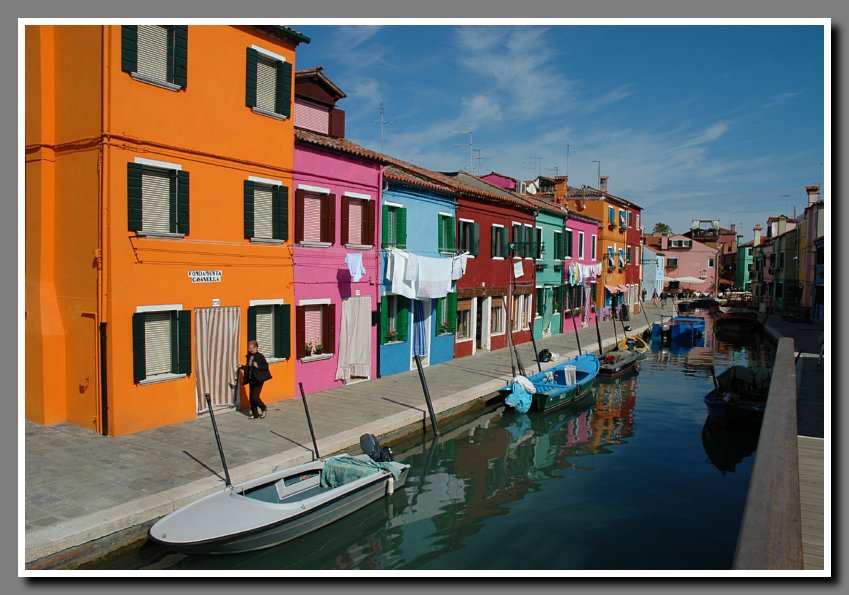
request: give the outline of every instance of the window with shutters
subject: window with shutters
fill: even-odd
[[[543,229],[537,226],[534,230],[534,253],[533,255],[536,260],[541,260],[544,247],[543,236]]]
[[[632,261],[632,247],[628,245],[627,250],[626,262],[630,264]]]
[[[522,330],[528,330],[530,327],[530,323],[533,318],[533,313],[534,313],[532,295],[525,295],[524,306],[522,320]]]
[[[256,340],[259,344],[259,349],[266,357],[269,362],[282,361],[291,357],[291,305],[283,305],[283,299],[276,300],[252,300],[248,309],[248,340]]]
[[[138,307],[132,321],[133,343],[133,370],[134,382],[144,384],[159,382],[183,377],[191,372],[191,318],[190,311],[179,310],[178,307],[157,306],[143,307]]]
[[[569,229],[565,229],[564,236],[564,258],[572,258],[573,254],[573,232]]]
[[[122,70],[129,73],[133,79],[175,91],[187,87],[187,67],[188,27],[183,25],[131,25],[122,27]]]
[[[597,256],[597,236],[592,234],[591,239],[591,259],[596,262]]]
[[[514,295],[512,300],[511,309],[511,327],[512,331],[519,331],[522,327],[522,313],[524,310],[524,303],[525,295]]]
[[[541,309],[544,302],[544,288],[540,287],[537,287],[534,302],[534,318],[539,318],[543,315]]]
[[[491,257],[495,259],[505,259],[508,255],[509,247],[506,227],[502,225],[496,224],[491,225]]]
[[[455,221],[454,217],[448,214],[440,213],[438,216],[438,248],[441,253],[454,253],[457,248],[455,232]]]
[[[578,232],[578,259],[584,259],[585,251],[584,245],[585,243],[585,236],[584,232]]]
[[[609,206],[608,209],[608,225],[612,227],[616,225],[615,213],[615,209],[613,206]]]
[[[295,193],[295,242],[305,246],[324,247],[332,245],[335,240],[335,196],[331,194],[318,193],[300,189]]]
[[[436,299],[436,305],[437,335],[446,335],[456,332],[457,312],[457,293],[450,293],[444,298]]]
[[[490,334],[495,335],[504,334],[506,331],[506,312],[504,304],[504,299],[501,297],[493,297],[491,301],[490,310]]]
[[[608,268],[612,268],[615,266],[614,257],[615,259],[614,248],[610,246],[609,246],[608,245],[607,252],[607,264]]]
[[[364,249],[374,246],[375,210],[375,201],[346,195],[342,197],[341,214],[341,243],[347,247]]]
[[[310,361],[318,359],[326,359],[332,356],[335,349],[336,335],[335,304],[325,302],[330,300],[311,300],[320,301],[324,303],[302,303],[296,309],[297,320],[296,347],[298,351],[298,357],[303,361]]]
[[[406,249],[406,208],[400,205],[388,204],[384,203],[382,215],[382,233],[381,246],[384,248],[394,247],[402,249]]]
[[[563,257],[563,235],[562,231],[553,231],[553,242],[554,248],[553,259],[556,261],[562,261]]]
[[[189,174],[178,165],[137,158],[134,162],[128,164],[127,198],[128,210],[128,231],[134,231],[139,235],[181,237],[189,233]]]
[[[678,264],[678,258],[676,257],[670,257],[666,259],[666,268],[677,268]]]
[[[534,227],[526,224],[524,227],[524,241],[525,245],[524,250],[524,259],[534,259],[535,257],[536,243],[534,233]]]
[[[555,287],[553,291],[553,314],[559,314],[561,307],[561,295],[563,291],[563,287]]]
[[[457,307],[457,329],[455,337],[455,340],[466,340],[471,339],[471,299],[458,300]]]
[[[256,113],[279,119],[285,119],[291,117],[292,89],[292,64],[283,57],[272,52],[256,46],[247,48],[246,71],[246,104]]]
[[[408,340],[408,336],[410,305],[410,300],[405,297],[397,295],[385,295],[381,301],[381,344],[404,342]]]
[[[245,238],[258,242],[282,243],[288,239],[288,188],[276,181],[253,177],[244,182],[244,218]]]
[[[459,252],[467,252],[472,256],[477,256],[479,252],[479,224],[469,220],[461,219],[458,226],[459,230],[458,245]]]

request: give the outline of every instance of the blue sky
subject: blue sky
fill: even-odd
[[[469,170],[469,135],[449,132],[472,130],[474,174],[496,171],[519,179],[567,174],[567,144],[569,185],[596,185],[598,170],[609,177],[609,191],[641,205],[648,232],[660,220],[679,233],[689,229],[692,219],[719,219],[724,228],[735,222],[748,241],[755,223],[764,225],[768,216],[801,211],[806,202],[805,185],[819,183],[824,155],[824,43],[822,26],[731,25],[621,26],[569,25],[521,26],[445,25],[328,26],[291,24],[312,39],[298,47],[296,69],[324,66],[324,73],[348,95],[337,105],[346,111],[347,138],[364,146],[380,151],[379,104],[384,102],[386,122],[384,152],[436,171]]]

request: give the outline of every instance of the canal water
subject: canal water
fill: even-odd
[[[718,373],[732,365],[771,366],[774,353],[758,336],[715,337],[709,316],[705,338],[694,348],[653,349],[636,373],[598,383],[592,395],[572,407],[545,414],[518,414],[499,405],[444,422],[440,439],[416,437],[393,446],[397,459],[412,465],[404,489],[323,529],[273,549],[231,556],[183,556],[151,544],[101,560],[96,569],[219,570],[337,570],[342,569],[397,570],[726,570],[731,568],[757,442],[758,427],[721,427],[708,418],[703,396],[713,388],[710,366]]]

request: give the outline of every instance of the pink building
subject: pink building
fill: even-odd
[[[645,240],[648,246],[665,257],[664,286],[666,290],[680,290],[716,294],[716,274],[718,262],[718,249],[707,245],[682,235],[662,233],[647,235]]]
[[[305,393],[322,391],[355,381],[373,378],[377,375],[377,326],[373,323],[379,302],[378,233],[382,171],[380,156],[344,139],[344,119],[335,108],[335,102],[342,94],[317,68],[297,74],[296,81],[294,176],[294,262],[295,340],[294,350],[296,382],[302,382]],[[297,109],[303,95],[308,95],[308,109]]]

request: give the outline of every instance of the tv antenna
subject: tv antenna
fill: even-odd
[[[469,134],[469,141],[468,145],[469,149],[469,173],[473,172],[472,171],[473,149],[473,130],[461,130],[457,131],[449,131],[449,134]],[[454,145],[457,146],[464,146],[462,145]]]
[[[384,151],[385,127],[393,122],[389,121],[386,121],[384,115],[384,102],[380,101],[379,110],[380,120],[373,122],[380,123],[381,152],[385,152]]]
[[[486,160],[486,158],[482,158],[481,155],[481,150],[479,149],[473,149],[477,156],[474,157],[474,160],[477,161],[477,166],[479,174],[482,170],[481,169],[481,162],[485,160]],[[470,173],[474,173],[473,171]]]

